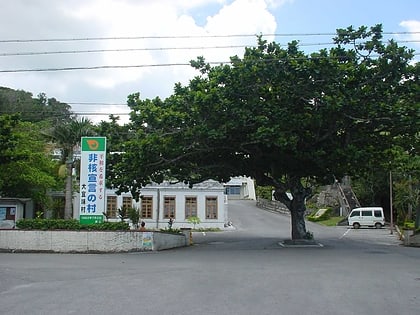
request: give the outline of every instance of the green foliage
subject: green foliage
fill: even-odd
[[[47,191],[59,187],[59,183],[58,179],[55,175],[56,169],[56,163],[50,159],[45,142],[41,135],[43,124],[36,124],[22,121],[16,116],[8,116],[2,115],[0,118],[0,140],[5,141],[0,143],[0,195],[27,198],[32,198],[44,211],[50,200],[47,195]]]
[[[192,223],[194,227],[193,228],[195,229],[197,224],[200,224],[201,222],[200,218],[196,216],[191,216],[187,218],[187,220],[191,225]]]
[[[140,213],[138,209],[132,208],[127,209],[128,217],[131,221],[134,226],[137,227],[140,219]]]
[[[37,219],[42,219],[44,214],[42,211],[37,211],[35,212],[36,218]]]
[[[308,231],[306,231],[306,233],[303,238],[309,240],[313,240],[314,238],[314,236],[312,232]]]
[[[0,111],[3,113],[9,113],[11,114],[20,113],[22,121],[37,123],[43,121],[53,124],[57,124],[70,118],[72,114],[69,105],[58,101],[54,98],[49,98],[43,93],[39,94],[37,99],[29,92],[19,90],[15,90],[4,87],[0,87]]]
[[[129,225],[124,222],[105,222],[98,224],[80,224],[79,220],[70,219],[72,220],[56,219],[41,219],[38,218],[34,219],[21,219],[16,222],[16,227],[20,229],[31,230],[109,230],[113,231],[122,230],[129,230]]]
[[[403,228],[406,229],[414,230],[415,226],[415,222],[413,221],[405,221],[403,224]]]
[[[220,232],[221,230],[220,228],[216,228],[212,227],[214,228],[202,228],[194,229],[194,231],[199,232]]]
[[[307,218],[308,220],[313,222],[324,221],[330,219],[331,217],[332,212],[333,212],[331,208],[328,208],[323,214],[319,216],[315,216],[317,212],[317,211],[312,212]]]
[[[334,216],[322,221],[316,221],[320,224],[326,226],[336,226],[345,219],[345,217],[339,216],[336,217]]]
[[[182,234],[182,231],[180,229],[174,228],[163,228],[159,230],[164,233],[175,234]]]
[[[272,196],[274,188],[273,186],[256,186],[255,188],[257,197],[262,198],[268,200],[272,200]]]
[[[20,229],[43,230],[54,230],[58,229],[67,230],[80,230],[81,226],[78,220],[47,219],[36,218],[34,219],[21,219],[16,222],[16,227]]]
[[[125,222],[102,222],[104,223],[96,224],[82,225],[84,229],[91,230],[101,230],[116,231],[120,231],[129,230],[129,224]]]
[[[311,194],[310,183],[332,183],[334,175],[339,179],[345,174],[352,175],[370,172],[371,168],[382,170],[385,164],[389,164],[390,156],[383,153],[395,146],[413,155],[419,146],[418,133],[420,129],[418,88],[419,76],[418,65],[412,65],[413,52],[390,41],[381,41],[382,25],[377,25],[370,28],[364,27],[338,30],[333,47],[308,55],[293,41],[286,47],[259,39],[256,47],[246,48],[243,57],[231,56],[231,64],[212,67],[201,58],[191,64],[202,74],[191,80],[187,86],[176,85],[173,95],[164,100],[160,98],[141,100],[139,93],[128,96],[128,104],[131,109],[131,126],[136,135],[124,144],[125,153],[116,168],[114,185],[134,193],[150,181],[159,182],[168,177],[193,183],[209,178],[225,182],[234,175],[248,175],[254,177],[258,186],[275,186],[275,198],[283,203],[293,212],[305,212],[305,199]],[[305,238],[303,215],[292,216],[292,238]],[[292,193],[293,203],[286,193]]]

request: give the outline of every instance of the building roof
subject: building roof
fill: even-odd
[[[30,198],[21,198],[5,197],[0,197],[0,203],[11,202],[18,202],[22,204],[25,204],[33,200]]]
[[[223,189],[223,184],[217,181],[209,179],[209,180],[204,181],[193,185],[193,187],[191,188],[190,187],[188,183],[180,182],[174,182],[176,183],[166,181],[160,184],[155,183],[151,184],[148,185],[141,189],[152,189],[161,188],[174,189]]]

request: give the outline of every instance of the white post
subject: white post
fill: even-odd
[[[390,234],[393,234],[393,192],[392,185],[393,187],[392,180],[392,171],[389,172],[389,177],[390,201]]]

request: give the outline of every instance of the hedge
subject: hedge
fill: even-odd
[[[107,231],[129,230],[129,224],[125,222],[106,222],[95,224],[80,224],[79,220],[72,219],[68,220],[62,219],[21,219],[16,222],[16,227],[20,229],[31,230],[88,230]]]

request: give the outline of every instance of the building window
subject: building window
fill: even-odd
[[[0,221],[3,220],[15,220],[16,211],[16,207],[5,206],[3,207],[4,206],[0,207]]]
[[[217,202],[217,197],[206,197],[206,218],[209,219],[217,219],[218,215]]]
[[[164,218],[175,218],[175,197],[169,197],[165,196],[164,199]]]
[[[147,219],[152,219],[153,207],[153,197],[149,196],[142,196],[141,199],[141,217]]]
[[[107,217],[113,218],[117,217],[117,197],[115,196],[107,196],[107,209],[106,211]]]
[[[225,193],[228,195],[237,195],[239,196],[241,192],[241,186],[227,186],[225,190]]]
[[[185,197],[185,218],[194,217],[192,216],[197,216],[197,197]]]
[[[123,197],[122,202],[122,208],[126,210],[130,209],[131,207],[132,209],[132,197]]]

